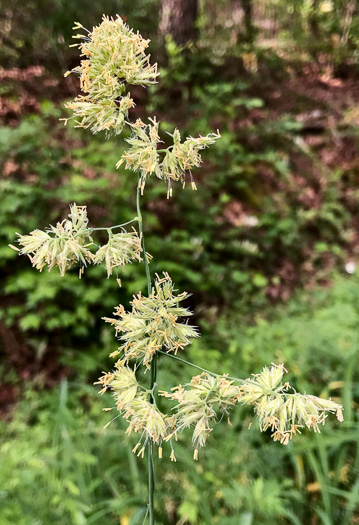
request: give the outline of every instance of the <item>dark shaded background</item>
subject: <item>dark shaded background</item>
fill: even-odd
[[[178,125],[184,136],[220,130],[223,139],[204,152],[204,166],[194,174],[199,191],[174,189],[174,197],[167,201],[166,188],[153,179],[146,187],[143,206],[148,251],[153,255],[152,272],[168,271],[178,287],[192,293],[190,304],[203,337],[187,350],[184,357],[215,371],[245,377],[271,362],[285,362],[291,382],[302,391],[343,400],[346,420],[340,427],[329,419],[320,436],[306,433],[285,448],[271,441],[269,435],[260,435],[249,411],[236,409],[231,428],[224,424],[215,427],[199,463],[191,462],[190,434],[178,443],[177,464],[164,460],[156,465],[158,524],[356,524],[359,518],[359,457],[357,449],[359,281],[355,271],[358,254],[359,157],[357,152],[359,112],[358,63],[359,13],[355,1],[298,1],[148,0],[87,2],[31,1],[0,2],[0,120],[1,205],[0,210],[1,300],[0,323],[1,378],[0,401],[0,525],[121,523],[134,525],[143,523],[146,507],[146,466],[130,453],[136,438],[125,436],[125,426],[117,420],[104,432],[102,428],[109,418],[101,410],[110,400],[99,398],[92,384],[102,370],[112,367],[107,355],[117,347],[111,330],[100,320],[118,304],[128,305],[131,295],[145,288],[144,268],[139,264],[126,269],[121,290],[102,268],[90,268],[79,282],[76,270],[61,279],[57,271],[38,274],[24,257],[19,257],[6,245],[14,242],[16,232],[25,233],[65,218],[69,203],[87,205],[91,224],[100,227],[125,222],[135,216],[134,174],[114,168],[125,147],[122,137],[109,141],[58,122],[66,114],[62,103],[78,94],[79,84],[73,76],[63,79],[63,73],[78,63],[77,52],[70,48],[73,20],[91,28],[99,23],[103,14],[124,16],[128,24],[152,40],[150,50],[161,71],[159,83],[148,91],[139,87],[130,91],[138,104],[130,118],[156,115],[168,132]],[[193,371],[166,360],[160,368],[159,380],[163,389],[190,379]]]

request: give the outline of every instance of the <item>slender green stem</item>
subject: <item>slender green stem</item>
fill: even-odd
[[[150,525],[155,525],[154,510],[154,491],[155,487],[154,476],[153,447],[153,441],[149,439],[148,446],[148,495],[149,501],[148,506]],[[152,289],[150,272],[148,260],[146,252],[142,216],[140,206],[140,188],[139,184],[140,180],[138,181],[136,201],[137,209],[137,215],[141,240],[147,281],[148,295],[150,295]],[[157,371],[157,356],[155,353],[151,366],[151,382],[150,389],[151,391],[150,402],[154,404],[154,391],[156,383]]]
[[[117,225],[110,227],[105,227],[91,228],[85,231],[93,232],[91,231],[104,231],[111,230],[113,229],[122,227],[132,223],[135,222],[139,221],[139,219],[140,218],[136,217],[135,218],[125,223],[118,225]]]
[[[147,508],[144,519],[142,525],[145,525],[146,523],[149,509],[147,506]]]
[[[223,375],[212,372],[197,365],[191,362],[187,361],[172,354],[165,352],[159,349],[157,352],[177,360],[185,364],[198,369],[213,376],[218,377],[222,377]],[[273,390],[268,389],[267,394],[270,395],[276,394],[285,396],[286,397],[295,397],[299,394],[291,387],[290,387],[295,393],[282,392],[282,390],[286,388],[286,385],[280,385],[279,387]],[[251,381],[243,380],[238,378],[225,375],[226,379],[232,380],[241,383],[247,383]],[[256,384],[253,380],[254,386]]]
[[[151,279],[148,260],[145,247],[145,243],[143,227],[143,221],[140,206],[140,187],[138,184],[137,189],[137,195],[136,199],[137,211],[137,217],[139,226],[139,230],[141,235],[142,248],[146,274],[148,294],[149,296],[151,292]]]
[[[117,225],[111,227],[107,227],[89,228],[87,229],[79,232],[72,236],[75,237],[86,234],[87,233],[91,234],[93,231],[107,231],[112,230],[116,228],[120,228],[134,222],[139,222],[139,218],[135,216],[135,218],[125,223]]]
[[[183,363],[198,369],[211,375],[215,376],[219,376],[220,375],[213,372],[211,372],[201,367],[183,359],[178,357],[178,356],[165,352],[161,350],[157,350],[157,352],[182,362]]]
[[[149,501],[148,506],[149,513],[150,525],[155,525],[154,510],[154,492],[155,488],[154,479],[154,474],[153,451],[153,444],[152,440],[149,440],[148,445],[148,497]]]
[[[178,357],[178,356],[165,352],[161,350],[158,350],[157,352],[177,360],[185,364],[198,369],[210,375],[218,377],[222,377],[223,374],[218,374],[214,372],[212,372],[199,366],[194,364],[195,363],[190,362]],[[240,379],[226,375],[226,378],[235,381],[242,383],[244,381]]]

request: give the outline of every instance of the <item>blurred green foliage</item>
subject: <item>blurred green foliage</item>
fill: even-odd
[[[145,35],[157,24],[159,0],[141,0],[133,3],[120,0],[105,0],[89,4],[84,0],[73,2],[66,0],[28,0],[24,3],[20,0],[16,0],[10,4],[5,0],[1,0],[0,5],[1,17],[0,30],[2,38],[2,44],[0,54],[0,61],[3,67],[25,67],[35,64],[44,65],[51,70],[63,69],[67,62],[75,57],[74,51],[68,49],[68,44],[71,40],[73,23],[81,17],[81,22],[86,27],[91,28],[98,23],[104,13],[109,16],[114,16],[118,14],[127,19],[131,25],[139,27]]]
[[[148,249],[153,256],[152,273],[167,270],[180,288],[194,293],[193,306],[204,329],[212,330],[220,313],[234,311],[242,315],[253,315],[267,304],[268,297],[284,298],[303,279],[303,264],[320,276],[328,261],[340,262],[344,260],[348,234],[352,226],[352,216],[342,196],[337,173],[328,173],[319,209],[314,209],[299,201],[292,177],[288,151],[291,141],[283,130],[283,122],[266,122],[266,146],[256,152],[232,129],[226,119],[220,122],[222,138],[214,150],[206,152],[206,163],[198,177],[199,192],[175,188],[174,199],[166,200],[166,186],[151,180],[144,197],[146,233]],[[134,197],[136,182],[131,174],[113,169],[124,148],[123,142],[107,142],[102,136],[92,137],[71,128],[64,128],[57,120],[63,111],[48,101],[43,101],[41,114],[25,117],[17,127],[0,127],[0,151],[5,172],[10,165],[10,173],[0,180],[0,186],[3,197],[0,211],[2,247],[1,254],[3,307],[0,314],[7,328],[16,327],[32,348],[61,348],[62,360],[68,363],[76,347],[76,356],[82,349],[88,360],[89,347],[96,357],[105,331],[99,317],[111,314],[113,307],[144,287],[145,279],[142,265],[132,265],[123,277],[124,289],[118,290],[114,279],[106,280],[103,268],[89,268],[84,280],[79,281],[75,272],[60,278],[57,271],[36,273],[25,258],[19,258],[6,244],[14,242],[16,230],[22,234],[63,219],[68,213],[68,203],[87,204],[91,225],[100,227],[126,222],[135,215]],[[246,95],[246,82],[209,82],[202,88],[195,86],[192,99],[186,102],[189,111],[202,114],[187,127],[190,134],[210,130],[208,124],[224,106],[233,118],[242,118],[252,107],[261,107],[263,100]],[[268,183],[259,174],[264,165],[279,188],[269,191]],[[163,102],[163,90],[152,94],[151,104]],[[173,130],[172,125],[168,122],[164,125]]]

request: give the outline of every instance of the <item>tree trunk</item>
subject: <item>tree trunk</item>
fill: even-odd
[[[242,0],[242,6],[244,13],[245,36],[245,41],[249,43],[253,43],[255,38],[255,32],[256,34],[255,28],[253,22],[253,9],[252,0]]]
[[[191,40],[195,40],[197,36],[197,31],[195,24],[198,12],[198,0],[163,0],[162,2],[160,26],[159,28],[162,35],[170,34],[174,40],[178,45],[182,45]]]

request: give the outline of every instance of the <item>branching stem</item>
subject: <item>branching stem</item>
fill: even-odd
[[[139,222],[139,218],[135,216],[135,218],[125,223],[117,225],[115,225],[111,227],[105,227],[89,228],[85,230],[79,232],[72,236],[75,237],[86,234],[86,233],[90,234],[90,236],[93,231],[105,231],[109,232],[114,229],[123,227],[134,222]]]
[[[135,218],[125,223],[117,225],[110,227],[105,227],[91,228],[87,230],[86,231],[86,232],[99,231],[105,231],[123,227],[134,222],[140,222],[139,217],[135,217]]]
[[[212,372],[197,365],[191,362],[185,360],[175,355],[165,352],[161,350],[158,350],[157,352],[182,362],[185,364],[198,369],[210,375],[218,377],[222,377],[223,374],[218,374],[214,372]],[[233,377],[225,375],[226,379],[232,380],[241,383],[245,382],[244,381],[238,378]]]

